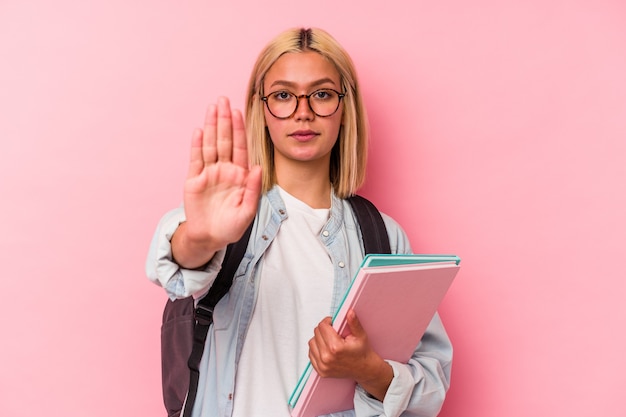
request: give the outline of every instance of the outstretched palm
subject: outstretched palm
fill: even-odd
[[[239,239],[256,214],[261,186],[261,169],[257,166],[249,168],[245,128],[241,113],[235,110],[231,111],[229,101],[225,98],[220,98],[217,105],[211,105],[207,110],[204,129],[196,129],[193,135],[189,170],[184,188],[184,204],[187,221],[186,230],[188,240],[195,242],[202,242],[205,246],[218,249]]]

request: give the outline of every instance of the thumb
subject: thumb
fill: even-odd
[[[347,323],[350,329],[350,333],[355,337],[360,338],[367,335],[359,320],[354,310],[350,310],[347,315]]]
[[[242,204],[249,212],[253,218],[256,213],[261,191],[262,181],[262,170],[260,166],[252,166],[249,171],[245,186]]]

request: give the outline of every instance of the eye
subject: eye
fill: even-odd
[[[329,90],[323,89],[322,90],[318,90],[314,92],[311,96],[316,100],[321,101],[325,101],[333,99],[336,95],[336,94],[333,90]]]
[[[273,99],[277,101],[287,101],[291,99],[292,98],[292,94],[287,91],[278,91],[271,94],[272,99]]]

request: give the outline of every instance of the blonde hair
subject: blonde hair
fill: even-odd
[[[276,182],[272,142],[265,124],[264,104],[260,98],[264,95],[263,90],[264,77],[276,60],[286,53],[317,52],[334,64],[340,75],[342,88],[344,93],[342,125],[337,142],[332,150],[329,177],[335,192],[341,198],[345,198],[356,193],[357,189],[362,185],[365,179],[369,131],[366,114],[353,62],[348,54],[331,35],[320,29],[314,28],[308,29],[298,28],[285,31],[272,40],[261,52],[253,68],[248,87],[246,101],[246,124],[248,135],[249,156],[252,164],[261,165],[263,170],[262,188],[264,193],[272,188]]]

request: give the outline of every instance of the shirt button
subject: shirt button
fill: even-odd
[[[285,210],[281,209],[280,208],[279,212],[282,216],[283,215],[285,214]]]
[[[262,235],[262,239],[267,241],[269,239],[267,235]]]
[[[345,267],[345,263],[342,261],[341,260],[338,264],[338,265],[340,268],[344,268]]]
[[[325,229],[322,233],[322,234],[324,237],[328,237],[329,236],[329,232],[326,230]]]
[[[230,400],[234,399],[233,398],[233,394],[231,393],[229,393],[228,398]]]

